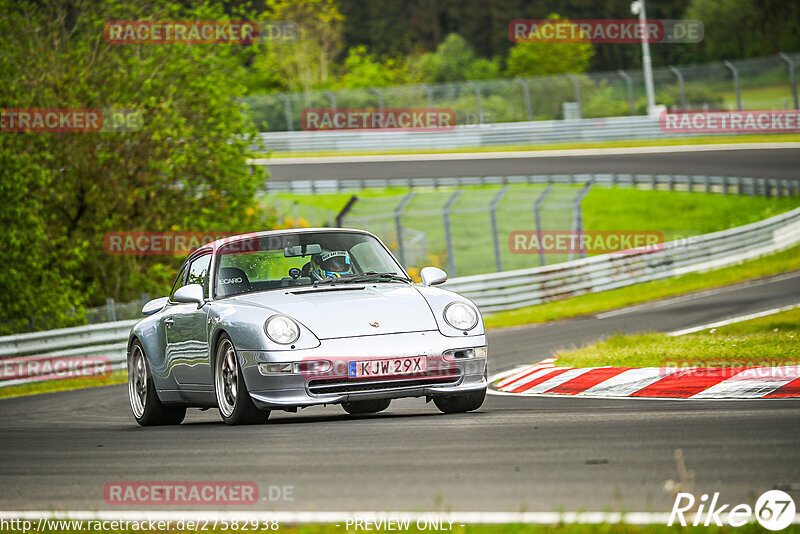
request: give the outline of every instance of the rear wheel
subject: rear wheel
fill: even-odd
[[[270,411],[263,411],[258,409],[253,402],[247,390],[241,370],[236,352],[230,339],[227,335],[223,334],[218,341],[216,350],[214,379],[216,396],[220,414],[224,422],[229,425],[256,424],[265,422],[270,415]]]
[[[374,400],[355,401],[342,403],[343,410],[352,415],[357,415],[377,413],[386,409],[390,406],[391,399],[378,399]]]
[[[486,393],[486,388],[481,390],[456,396],[436,397],[433,398],[435,404],[439,410],[445,413],[462,413],[472,411],[481,407],[485,399]]]
[[[128,361],[128,385],[130,406],[137,423],[143,426],[180,424],[185,417],[186,408],[166,406],[161,403],[153,384],[152,377],[140,342],[138,340],[133,343]]]

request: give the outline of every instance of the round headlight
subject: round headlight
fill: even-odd
[[[274,315],[267,320],[265,324],[265,331],[269,338],[275,342],[281,344],[290,344],[295,342],[298,338],[300,333],[297,325],[291,318],[281,315]]]
[[[460,330],[469,330],[475,327],[478,322],[478,314],[473,308],[461,302],[453,302],[448,304],[444,311],[444,320],[451,326]]]

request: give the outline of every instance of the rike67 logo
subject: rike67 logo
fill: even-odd
[[[698,500],[692,493],[678,493],[667,524],[672,527],[676,519],[682,527],[690,524],[694,526],[723,526],[740,527],[754,520],[758,522],[763,528],[774,531],[785,529],[794,521],[796,510],[795,504],[791,496],[780,490],[770,490],[762,494],[757,500],[754,507],[744,504],[732,505],[719,503],[719,492],[715,492],[710,500],[708,494],[702,494]],[[687,516],[694,519],[688,524]]]

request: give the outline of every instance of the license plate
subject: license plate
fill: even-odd
[[[379,377],[397,375],[408,375],[426,372],[427,362],[425,357],[407,357],[401,358],[361,361],[349,361],[349,378],[374,377]]]

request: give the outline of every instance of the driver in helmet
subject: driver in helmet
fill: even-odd
[[[352,264],[349,254],[345,251],[331,251],[318,254],[312,256],[310,263],[310,274],[316,280],[320,281],[329,278],[337,278],[353,273]]]

